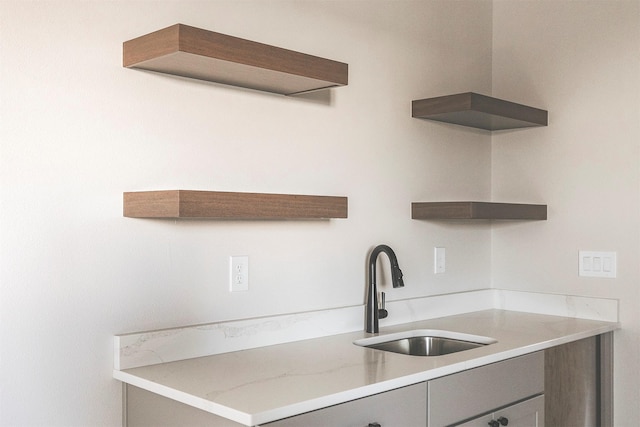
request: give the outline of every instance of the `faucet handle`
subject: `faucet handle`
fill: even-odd
[[[380,292],[380,298],[381,306],[378,311],[379,317],[380,319],[384,319],[388,316],[388,312],[385,308],[385,292]]]

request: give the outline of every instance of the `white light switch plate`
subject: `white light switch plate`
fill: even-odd
[[[587,251],[579,251],[579,275],[585,277],[594,277],[615,278],[617,275],[617,252]]]

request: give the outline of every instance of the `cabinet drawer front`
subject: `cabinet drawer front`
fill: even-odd
[[[344,427],[362,427],[376,422],[382,427],[426,427],[426,383],[421,383],[337,405],[263,425],[271,427],[325,427],[329,426]]]
[[[493,421],[503,418],[507,422],[510,427],[544,427],[544,396],[541,395],[525,401],[505,408],[500,409],[492,413],[484,415],[469,421],[462,424],[456,424],[455,427],[486,427]]]
[[[449,425],[493,410],[544,392],[544,352],[537,352],[528,355],[522,356],[440,378],[428,382],[429,427]]]
[[[534,398],[509,407],[498,410],[494,414],[494,419],[499,419],[501,416],[508,420],[510,426],[527,426],[544,427],[544,396],[539,396]]]

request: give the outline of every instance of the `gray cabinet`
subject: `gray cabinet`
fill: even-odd
[[[365,427],[376,424],[382,427],[422,427],[426,426],[426,409],[427,405],[426,398],[427,394],[426,383],[421,383],[409,386],[330,407],[263,425],[270,427],[324,427],[328,426],[351,427]]]
[[[491,426],[500,427],[507,425],[510,427],[544,427],[544,396],[542,395],[521,402],[492,412],[463,423],[454,425],[457,427],[484,427]]]
[[[438,427],[460,425],[485,427],[492,420],[509,413],[513,419],[521,419],[521,425],[509,420],[509,426],[520,425],[531,427],[540,427],[544,425],[544,352],[537,352],[530,354],[472,369],[433,380],[428,382],[428,427]],[[538,397],[532,407],[515,404]],[[529,422],[532,418],[536,422]]]

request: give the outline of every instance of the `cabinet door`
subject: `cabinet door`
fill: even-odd
[[[382,427],[426,427],[426,395],[426,382],[383,393],[285,419],[263,425],[270,427],[325,427],[329,426],[336,427],[365,427],[376,423]]]
[[[544,427],[544,396],[539,396],[494,412],[494,419],[498,421],[503,418],[508,422],[508,426],[515,427]]]
[[[492,427],[490,426],[500,427],[507,425],[510,427],[544,427],[544,396],[541,395],[525,401],[496,411],[492,413],[474,419],[464,423],[454,425],[457,427]]]

